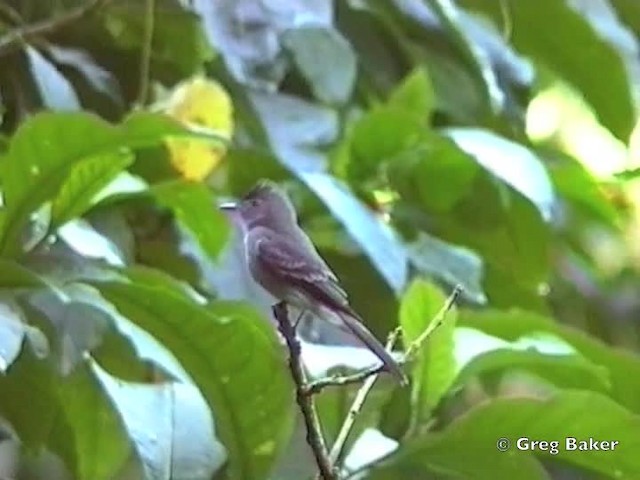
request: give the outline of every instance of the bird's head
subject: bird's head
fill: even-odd
[[[226,210],[230,210],[239,216],[245,227],[250,228],[256,226],[261,226],[276,229],[282,226],[286,226],[296,222],[296,214],[292,204],[285,192],[273,182],[266,180],[261,180],[254,188],[243,197],[241,201],[236,204],[229,206],[222,206]]]

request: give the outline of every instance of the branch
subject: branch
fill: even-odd
[[[363,406],[383,367],[375,367],[354,375],[325,380],[316,382],[310,385],[310,389],[316,386],[340,385],[351,383],[357,379],[361,380],[366,378],[365,382],[359,389],[331,450],[329,458],[332,464],[336,465],[344,450],[348,437]],[[407,363],[427,340],[442,324],[447,314],[462,291],[460,286],[456,285],[452,293],[421,335],[410,344],[400,363]],[[400,326],[390,334],[385,347],[388,351],[392,351],[394,345],[402,331]]]
[[[362,382],[366,380],[370,377],[381,373],[384,369],[384,364],[379,364],[349,375],[337,375],[321,378],[308,383],[306,387],[306,393],[311,395],[320,393],[324,388],[349,385]],[[432,334],[435,330],[441,326],[448,312],[455,303],[462,291],[462,287],[457,285],[452,292],[441,309],[435,316],[423,333],[415,340],[411,343],[406,351],[401,358],[396,361],[401,365],[409,363],[415,354]]]
[[[314,403],[313,396],[308,394],[304,371],[301,358],[301,348],[293,327],[289,320],[286,304],[282,302],[273,307],[273,313],[278,323],[279,329],[286,341],[289,351],[289,366],[296,388],[296,400],[304,419],[307,433],[307,442],[311,448],[320,472],[320,477],[324,480],[338,480],[338,476],[328,455]]]
[[[106,5],[110,0],[90,0],[85,4],[75,8],[59,16],[27,25],[15,28],[0,38],[0,56],[9,52],[14,48],[25,42],[31,41],[37,37],[50,34],[82,19]]]
[[[456,285],[453,291],[449,296],[441,308],[420,336],[411,343],[404,354],[404,361],[408,361],[412,359],[416,352],[418,352],[429,337],[442,325],[447,314],[451,309],[459,296],[462,292],[462,288],[460,285]]]
[[[349,435],[355,423],[357,416],[361,410],[369,393],[376,381],[380,372],[378,371],[367,378],[365,382],[358,391],[355,398],[335,441],[330,453],[330,460],[334,465],[340,457],[343,451]],[[392,350],[401,332],[401,328],[399,327],[391,331],[385,347],[388,352]]]

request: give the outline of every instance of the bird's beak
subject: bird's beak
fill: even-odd
[[[236,211],[238,208],[238,204],[234,202],[225,202],[221,204],[220,203],[219,208],[224,211]]]

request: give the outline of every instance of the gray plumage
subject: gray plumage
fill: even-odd
[[[318,253],[311,241],[297,223],[296,213],[286,194],[273,183],[262,181],[244,197],[236,208],[239,213],[248,265],[253,278],[274,297],[302,310],[309,310],[319,317],[330,321],[339,318],[350,331],[366,345],[402,383],[406,383],[406,377],[396,362],[381,344],[363,325],[360,318],[350,306],[347,295],[333,272]]]

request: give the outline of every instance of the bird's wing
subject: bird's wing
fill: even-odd
[[[339,284],[335,275],[318,255],[304,246],[295,243],[283,236],[272,232],[268,235],[263,235],[256,241],[256,249],[257,259],[262,267],[271,275],[281,280],[295,285],[320,302],[329,304],[335,308],[344,309],[348,305],[346,293]]]
[[[262,234],[256,243],[257,260],[262,268],[271,276],[303,292],[310,300],[329,307],[335,312],[340,314],[345,326],[355,335],[385,364],[387,369],[399,378],[402,383],[406,383],[406,378],[401,369],[393,358],[361,322],[360,318],[349,306],[346,293],[338,283],[336,277],[316,252],[275,233]]]

